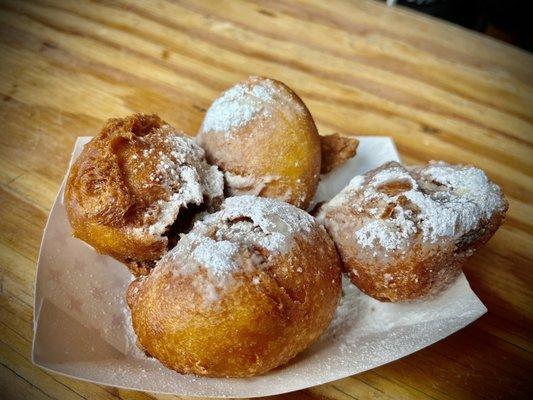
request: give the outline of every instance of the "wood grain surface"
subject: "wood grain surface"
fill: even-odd
[[[532,396],[533,238],[533,57],[525,52],[455,26],[373,1],[276,1],[262,2],[181,0],[176,2],[70,1],[53,0],[25,2],[2,0],[0,4],[0,301],[0,397],[32,399],[145,399],[157,396],[90,384],[46,372],[31,364],[33,282],[42,229],[65,171],[76,136],[96,134],[106,118],[137,112],[155,112],[174,125],[194,135],[209,104],[220,91],[250,74],[265,75],[284,81],[302,97],[310,109],[322,134],[392,135],[405,162],[420,163],[433,159],[472,163],[486,170],[492,179],[502,186],[511,204],[506,222],[488,245],[470,260],[464,270],[473,288],[490,312],[467,328],[438,343],[401,360],[361,374],[304,391],[283,395],[278,399],[377,399],[526,398]]]

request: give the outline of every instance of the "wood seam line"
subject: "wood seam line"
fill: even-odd
[[[27,383],[30,387],[32,387],[43,394],[44,395],[48,398],[52,400],[56,400],[56,398],[45,392],[43,390],[36,386],[31,382],[26,379],[11,368],[1,360],[0,359],[0,364],[4,367],[10,371],[23,381]]]

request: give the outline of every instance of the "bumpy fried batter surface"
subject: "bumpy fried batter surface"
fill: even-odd
[[[167,249],[168,239],[164,234],[175,221],[181,209],[187,206],[213,202],[222,198],[223,184],[221,173],[206,163],[203,150],[190,139],[167,124],[155,115],[136,114],[122,119],[110,119],[99,134],[88,143],[71,168],[65,190],[65,204],[74,235],[88,243],[100,253],[107,254],[128,265],[136,275],[147,273]]]
[[[458,276],[465,261],[494,234],[503,221],[508,205],[499,187],[490,181],[480,169],[470,166],[431,163],[422,167],[406,168],[395,162],[390,162],[361,176],[355,177],[346,188],[321,209],[318,218],[325,224],[339,251],[344,269],[353,283],[364,292],[379,300],[396,302],[419,299],[433,295],[443,290]]]

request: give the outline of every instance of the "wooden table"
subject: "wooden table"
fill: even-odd
[[[393,135],[404,161],[418,164],[433,159],[477,164],[502,186],[511,204],[506,223],[487,246],[470,260],[464,270],[472,286],[490,312],[465,329],[440,342],[406,358],[362,374],[300,392],[284,395],[280,399],[312,398],[345,399],[374,398],[523,398],[533,393],[532,375],[533,201],[533,57],[520,50],[452,25],[372,1],[312,1],[232,2],[160,1],[131,3],[47,0],[38,2],[1,1],[0,8],[0,89],[1,97],[0,174],[0,398],[111,399],[146,399],[147,394],[93,385],[49,373],[31,365],[32,307],[35,266],[43,227],[61,181],[76,136],[96,134],[106,118],[137,112],[156,112],[172,124],[194,134],[210,102],[220,91],[250,74],[270,76],[288,83],[305,101],[323,134]]]

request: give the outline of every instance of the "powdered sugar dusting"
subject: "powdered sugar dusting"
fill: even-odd
[[[473,205],[477,206],[477,211],[482,214],[485,218],[489,218],[493,212],[502,208],[501,190],[495,184],[491,183],[486,175],[481,169],[470,167],[455,168],[455,167],[442,162],[431,162],[428,167],[418,170],[423,177],[422,181],[432,181],[449,187],[457,197],[461,197],[470,201]]]
[[[360,245],[374,250],[374,255],[378,254],[377,244],[386,250],[385,257],[390,252],[406,250],[415,235],[420,235],[423,241],[433,243],[443,238],[450,238],[456,240],[478,228],[483,221],[488,221],[494,213],[504,210],[507,204],[498,186],[490,182],[483,171],[474,167],[433,162],[426,166],[407,169],[396,162],[391,162],[360,177],[356,177],[346,188],[327,205],[322,213],[322,219],[329,206],[347,205],[361,217],[361,226],[355,232],[355,239]]]
[[[194,257],[197,262],[209,270],[213,272],[213,274],[219,276],[227,272],[233,271],[239,267],[235,258],[236,258],[239,248],[237,244],[227,241],[218,241],[208,238],[204,238],[194,251]]]
[[[244,125],[251,121],[254,117],[263,107],[262,102],[251,97],[249,89],[246,84],[238,84],[227,91],[220,97],[213,102],[207,112],[200,131],[207,132],[211,131],[224,132],[228,135],[230,135],[231,130]]]
[[[145,215],[145,221],[151,224],[146,228],[138,228],[134,230],[139,234],[147,232],[152,235],[161,235],[176,219],[181,209],[191,204],[200,205],[206,199],[210,201],[223,197],[223,176],[216,166],[211,166],[206,162],[204,150],[191,139],[176,132],[168,125],[164,125],[156,132],[151,135],[150,140],[163,146],[167,151],[157,151],[153,148],[146,149],[138,156],[146,158],[156,157],[156,171],[150,175],[150,180],[154,185],[158,185],[166,189],[170,195],[168,200],[161,199],[149,208]]]
[[[387,250],[394,250],[398,248],[405,248],[409,239],[417,230],[415,223],[407,217],[411,211],[403,212],[397,206],[394,210],[396,217],[390,220],[385,220],[377,219],[372,221],[365,225],[355,233],[356,239],[363,247],[372,247],[376,240]]]
[[[211,132],[223,132],[226,138],[231,138],[233,130],[242,127],[250,122],[259,115],[264,116],[270,116],[272,107],[278,104],[282,106],[288,102],[287,95],[284,91],[279,88],[273,80],[252,76],[245,81],[237,84],[226,91],[212,103],[206,114],[205,118],[200,129],[200,134]],[[292,109],[302,112],[304,108],[297,102],[291,102]]]
[[[235,219],[243,216],[252,219],[254,224],[260,227],[263,232],[272,235],[282,235],[287,238],[297,233],[307,233],[311,231],[315,222],[312,216],[300,209],[287,203],[273,199],[246,195],[233,197],[226,199],[222,212],[225,219]]]
[[[371,187],[376,187],[401,180],[403,180],[409,183],[415,187],[417,185],[415,181],[405,169],[404,167],[399,164],[390,168],[384,169],[375,174],[369,183],[373,186]]]
[[[311,230],[316,227],[316,221],[304,211],[294,206],[277,200],[252,196],[239,196],[226,199],[220,211],[208,215],[202,220],[196,222],[192,230],[181,238],[177,245],[162,258],[154,270],[155,274],[169,270],[177,274],[194,274],[203,268],[210,277],[206,283],[206,291],[214,294],[213,285],[220,289],[228,286],[233,280],[233,274],[237,271],[245,269],[253,270],[264,267],[275,256],[289,251],[294,243],[294,236],[300,234],[303,239],[309,238]]]

